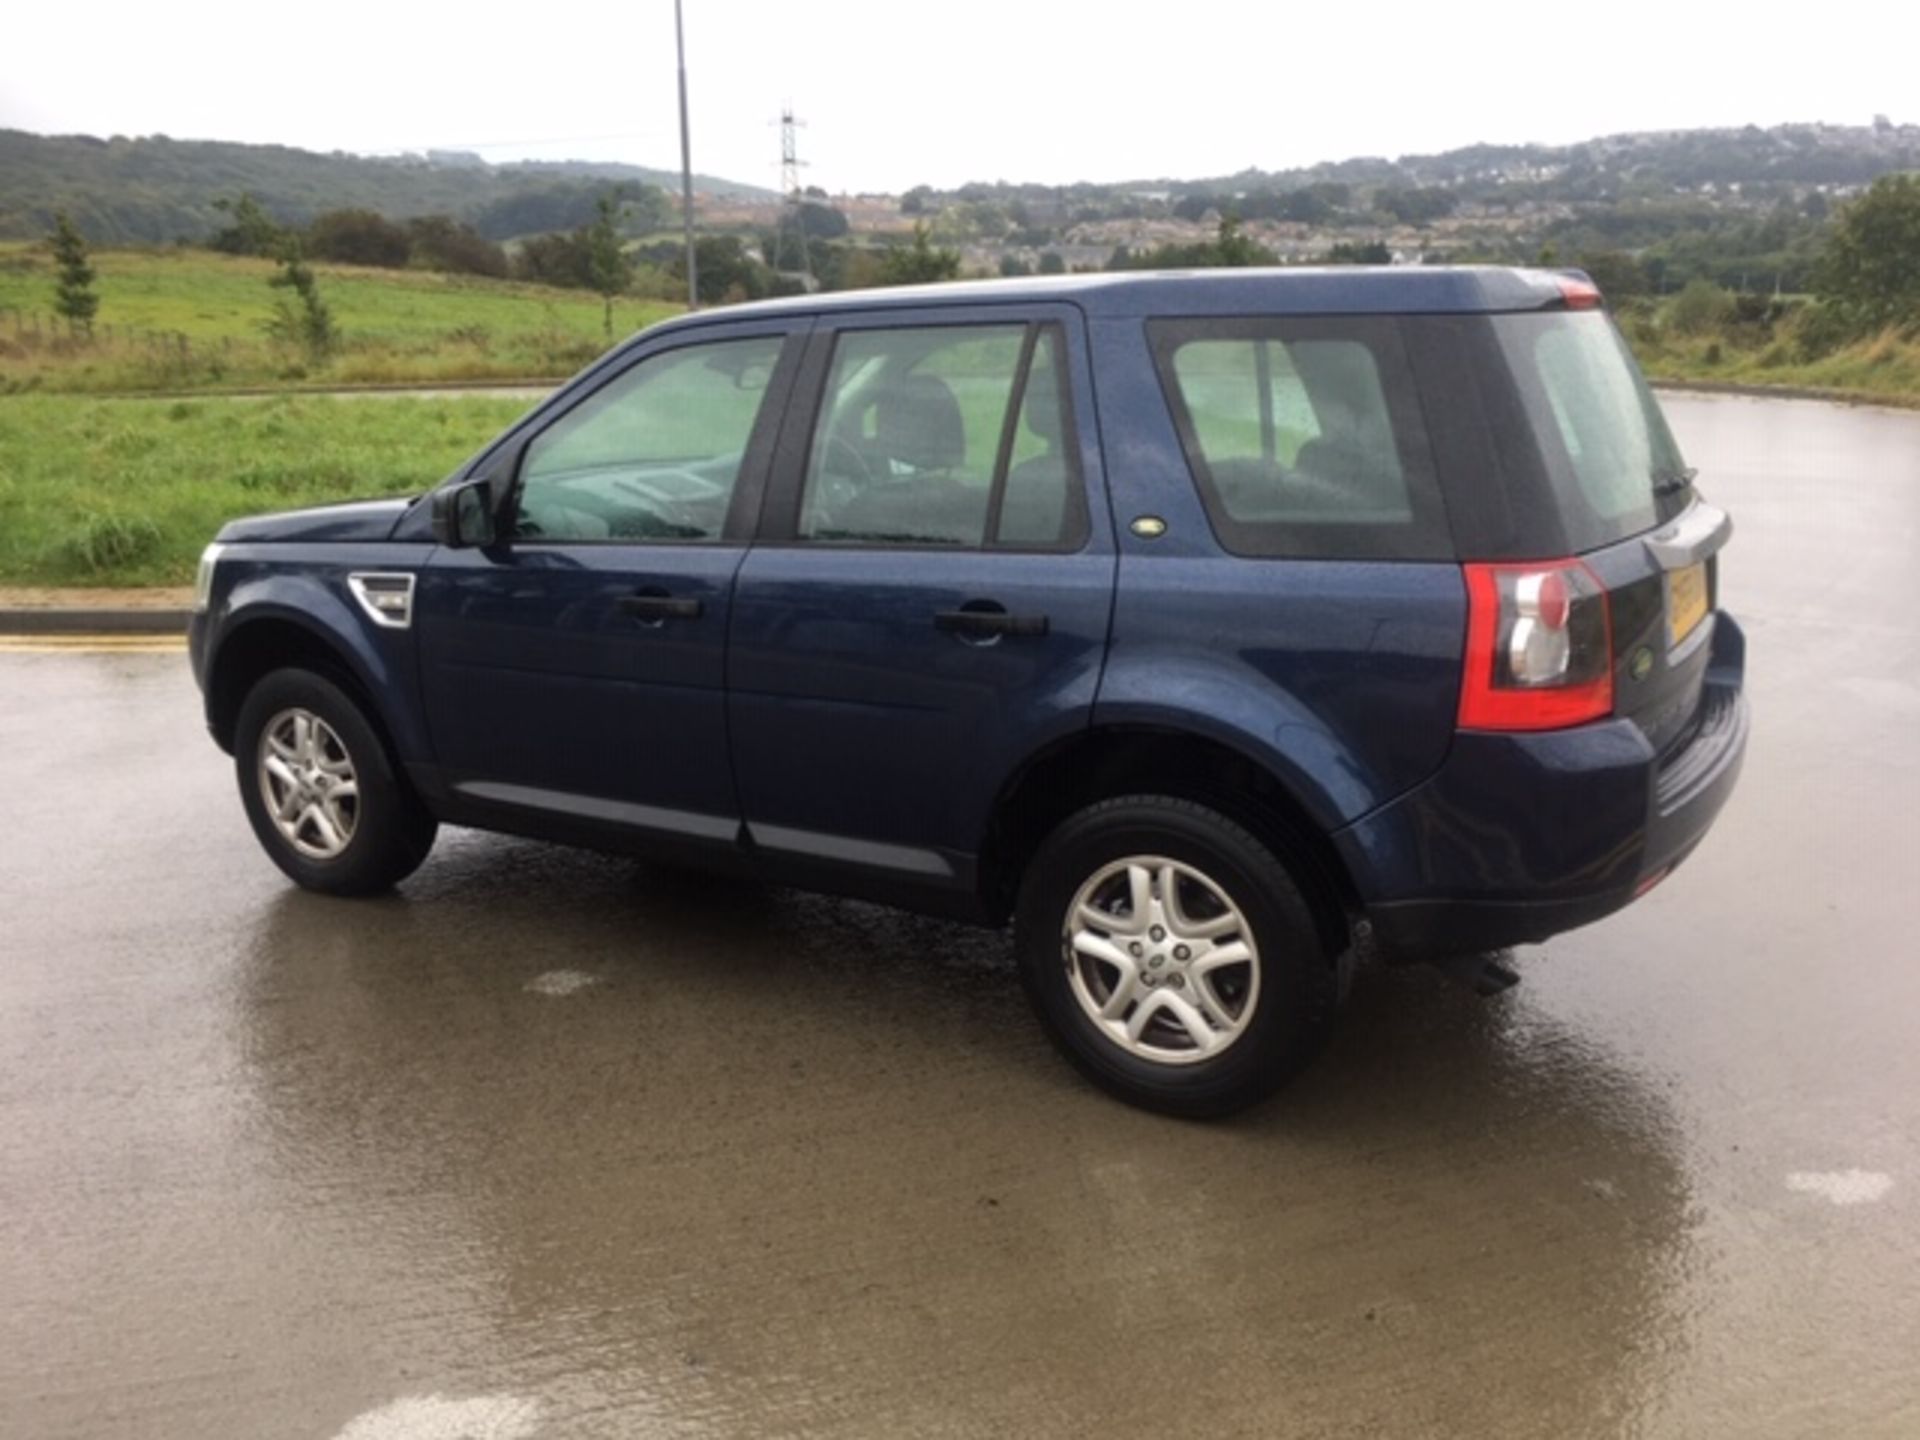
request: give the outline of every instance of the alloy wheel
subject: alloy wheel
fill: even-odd
[[[1131,1055],[1160,1064],[1191,1064],[1217,1055],[1244,1034],[1259,1001],[1260,957],[1250,924],[1223,886],[1194,866],[1162,856],[1138,854],[1104,865],[1081,886],[1068,907],[1062,931],[1062,953],[1072,992],[1086,1015],[1109,1040]]]
[[[337,732],[313,711],[297,707],[277,712],[261,730],[257,758],[259,786],[269,817],[285,841],[307,859],[324,861],[338,858],[351,843],[360,815],[360,791],[352,758]]]

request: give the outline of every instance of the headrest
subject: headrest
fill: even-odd
[[[919,471],[954,469],[965,462],[966,448],[962,411],[949,386],[935,376],[907,374],[890,383],[876,401],[875,417],[877,449],[887,457]]]

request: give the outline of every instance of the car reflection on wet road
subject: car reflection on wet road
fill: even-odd
[[[1705,848],[1643,904],[1516,959],[1525,984],[1485,1003],[1427,971],[1365,971],[1331,1052],[1277,1102],[1227,1125],[1189,1125],[1134,1113],[1089,1091],[1044,1046],[1019,995],[1004,938],[874,909],[456,831],[398,897],[348,904],[291,891],[256,851],[178,655],[0,654],[0,896],[0,1435],[243,1437],[758,1435],[1920,1434],[1920,1130],[1916,1130],[1920,621],[1903,596],[1920,536],[1920,417],[1792,403],[1669,398],[1669,410],[1710,495],[1737,516],[1721,594],[1747,626],[1756,730],[1743,784]]]

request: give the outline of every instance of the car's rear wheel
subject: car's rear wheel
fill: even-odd
[[[381,738],[358,704],[332,679],[312,671],[288,668],[269,673],[254,686],[243,703],[236,726],[234,750],[241,797],[257,837],[273,861],[302,887],[333,894],[360,895],[385,891],[414,871],[430,851],[438,826],[393,767]]]
[[[1084,1074],[1115,1095],[1146,1108],[1187,1116],[1227,1115],[1270,1095],[1314,1055],[1330,1027],[1337,1002],[1337,972],[1299,885],[1274,851],[1235,821],[1200,804],[1164,796],[1132,796],[1105,801],[1071,816],[1046,839],[1027,870],[1018,905],[1017,932],[1023,979],[1042,1021],[1060,1049]]]

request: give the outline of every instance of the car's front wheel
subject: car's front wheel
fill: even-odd
[[[1301,889],[1272,849],[1230,818],[1199,804],[1165,796],[1132,796],[1098,803],[1067,819],[1047,838],[1027,870],[1018,907],[1017,936],[1025,985],[1051,1037],[1080,1070],[1111,1093],[1142,1107],[1185,1116],[1223,1116],[1266,1097],[1311,1058],[1324,1038],[1336,1009],[1337,973]]]
[[[438,825],[394,769],[375,729],[358,704],[331,679],[310,670],[287,668],[267,674],[250,690],[238,716],[234,748],[239,788],[251,824],[268,857],[304,888],[339,895],[365,895],[387,890],[418,868],[431,848]]]

